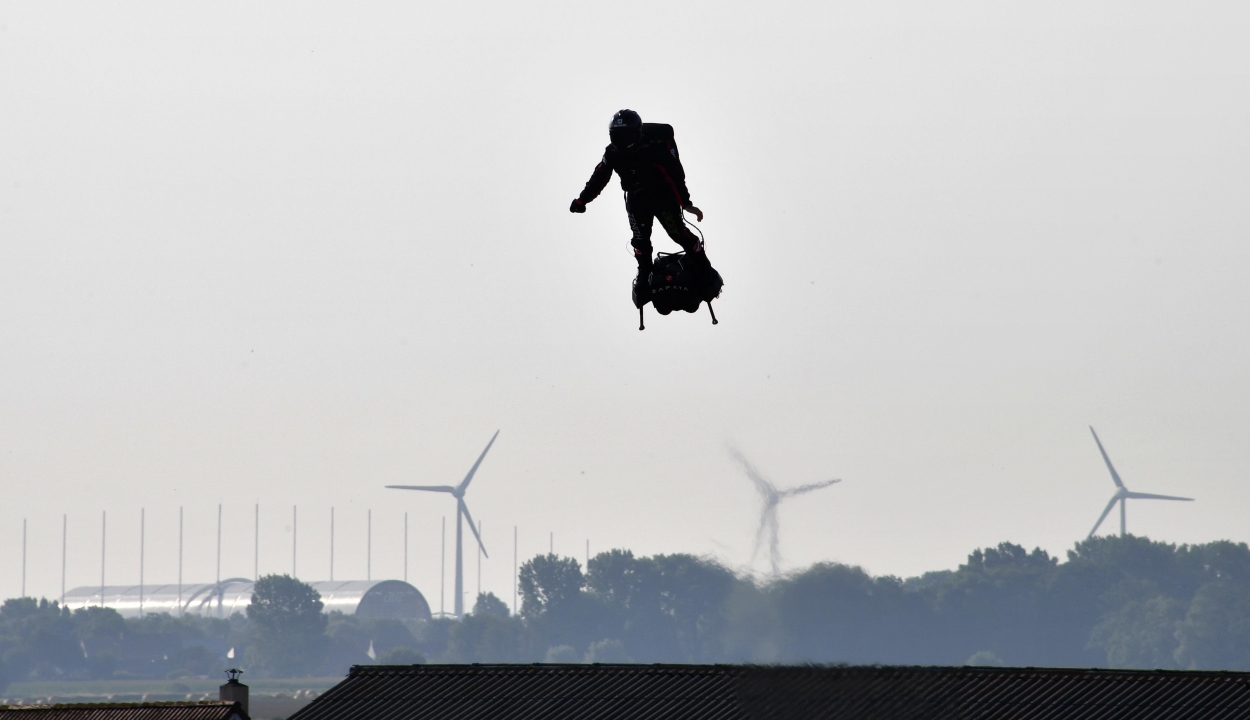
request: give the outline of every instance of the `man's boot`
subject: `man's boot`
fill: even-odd
[[[652,259],[649,252],[643,253],[636,252],[636,258],[638,265],[638,272],[633,284],[632,298],[635,305],[640,308],[651,300],[650,275],[652,271]]]

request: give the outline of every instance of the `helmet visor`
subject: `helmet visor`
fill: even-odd
[[[638,128],[622,127],[610,129],[610,139],[612,144],[617,147],[623,148],[631,146],[637,141],[639,134]]]

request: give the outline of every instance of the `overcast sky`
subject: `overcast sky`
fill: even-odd
[[[453,518],[450,497],[382,489],[387,483],[456,483],[497,428],[503,431],[467,495],[492,557],[483,567],[484,587],[511,599],[513,526],[522,560],[549,548],[582,559],[585,549],[704,554],[749,569],[759,499],[724,450],[732,440],[782,487],[840,476],[842,483],[781,506],[784,568],[835,560],[898,576],[957,566],[973,548],[1010,541],[1060,554],[1086,535],[1114,489],[1086,426],[1094,425],[1131,490],[1197,497],[1196,503],[1133,502],[1129,531],[1176,543],[1250,539],[1250,202],[1250,11],[1244,2],[540,3],[463,2],[0,3],[0,597],[20,593],[22,518],[29,519],[28,594],[59,595],[61,515],[69,514],[68,587],[99,583],[101,511],[108,511],[107,582],[138,582],[139,507],[147,508],[147,583],[175,581],[178,507],[186,509],[185,581],[213,580],[216,504],[224,504],[224,577],[252,575],[253,504],[261,504],[260,572],[291,571],[291,509],[299,503],[299,577],[327,578],[329,507],[337,511],[336,579],[365,577],[365,511],[373,509],[373,578],[403,576],[402,517],[409,514],[410,578],[438,606],[440,517]],[[715,328],[706,314],[656,316],[638,333],[626,220],[616,179],[584,216],[566,212],[601,155],[611,114],[624,106],[674,126],[711,259],[727,280]]]

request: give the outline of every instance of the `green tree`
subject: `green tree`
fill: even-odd
[[[423,621],[410,625],[412,634],[416,641],[416,649],[431,662],[446,662],[451,633],[454,628],[460,624],[457,620],[445,617],[435,617],[427,621]]]
[[[624,648],[641,661],[681,660],[675,617],[665,609],[664,588],[660,568],[653,558],[636,558],[629,550],[613,549],[593,557],[588,564],[587,589],[600,604],[604,635],[620,639]]]
[[[256,582],[247,615],[253,626],[253,640],[248,656],[262,673],[277,677],[305,676],[320,665],[325,651],[327,620],[319,594],[309,585],[287,575],[269,575],[261,578]]]
[[[629,550],[613,549],[594,556],[588,564],[587,586],[596,596],[609,606],[622,611],[638,610],[659,603],[659,589],[655,582],[656,566],[647,559],[638,559]]]
[[[587,579],[588,595],[596,601],[598,635],[589,640],[601,641],[605,638],[620,641],[626,654],[640,662],[688,662],[723,660],[732,645],[735,649],[731,656],[740,660],[744,634],[735,631],[727,612],[728,599],[745,588],[755,589],[753,585],[713,561],[685,554],[666,555],[638,558],[627,550],[610,550],[591,559]]]
[[[447,653],[447,658],[452,662],[520,662],[527,658],[526,627],[520,619],[511,616],[505,603],[492,593],[479,593],[471,613],[451,628]]]
[[[93,642],[112,643],[121,639],[125,635],[127,629],[125,620],[117,611],[111,608],[93,606],[75,610],[72,615],[75,632],[78,638],[89,645]]]
[[[0,690],[10,682],[29,675],[52,677],[87,669],[87,662],[82,652],[71,614],[56,603],[32,598],[7,599],[0,608]]]
[[[719,638],[726,631],[725,602],[742,582],[733,572],[714,561],[687,554],[655,555],[652,560],[655,564],[654,577],[659,589],[660,609],[663,614],[672,617],[675,627],[674,643],[666,653],[666,659],[682,662],[708,662],[720,659],[719,652],[722,645]]]
[[[1176,660],[1184,667],[1192,669],[1250,670],[1250,587],[1229,579],[1221,579],[1206,584],[1199,588],[1176,632],[1179,643],[1175,653]]]
[[[782,621],[773,598],[749,578],[742,578],[723,603],[723,629],[714,636],[719,646],[715,657],[721,662],[774,664],[781,660],[780,640]]]
[[[1178,600],[1160,595],[1144,601],[1130,601],[1107,615],[1103,621],[1093,629],[1089,645],[1105,653],[1107,666],[1114,668],[1165,669],[1177,666],[1174,656],[1178,644],[1176,634],[1178,622],[1185,616],[1186,604]]]
[[[384,665],[409,665],[424,664],[426,661],[424,656],[418,651],[412,647],[400,646],[396,646],[381,654],[377,659],[377,664]]]
[[[520,591],[523,597],[521,614],[539,646],[567,645],[576,649],[588,647],[589,643],[604,637],[600,604],[583,591],[585,579],[579,563],[575,559],[548,554],[534,558],[522,566],[519,579]]]
[[[117,611],[111,608],[99,607],[79,608],[73,612],[72,619],[86,665],[86,672],[90,678],[111,678],[117,669],[122,640],[126,632],[125,621]]]
[[[1046,600],[1046,590],[1054,578],[1058,561],[1040,548],[1028,552],[1024,547],[1010,543],[1001,543],[995,547],[976,550],[969,555],[966,563],[933,590],[934,604],[939,622],[930,627],[938,631],[937,644],[940,656],[928,661],[958,663],[980,651],[989,651],[1010,663],[1034,662],[1030,658],[1046,658],[1051,649],[1046,627],[1050,622],[1051,609]],[[1089,638],[1090,623],[1081,626],[1077,642],[1083,645]]]
[[[860,567],[829,563],[816,565],[796,575],[778,580],[769,592],[776,604],[781,627],[782,658],[790,661],[845,662],[862,663],[931,661],[916,630],[935,627],[935,617],[925,596],[904,591],[901,581],[893,577],[872,577]]]
[[[580,600],[585,580],[579,564],[575,559],[548,554],[536,557],[522,565],[519,575],[519,589],[522,596],[521,616],[531,619],[536,618],[548,612],[566,610],[576,605]]]
[[[452,627],[447,652],[447,660],[451,662],[466,663],[476,662],[485,663],[523,662],[529,658],[526,626],[520,618],[492,613],[475,611],[467,616],[459,623]]]
[[[497,617],[508,617],[510,613],[507,606],[504,602],[491,592],[479,593],[475,602],[472,612],[473,615],[491,615]]]
[[[328,614],[326,631],[327,643],[326,661],[317,672],[329,675],[345,674],[352,665],[380,662],[382,657],[396,647],[405,647],[417,652],[418,642],[403,621],[385,618],[364,618],[335,611]],[[374,659],[368,655],[371,646],[374,652]]]

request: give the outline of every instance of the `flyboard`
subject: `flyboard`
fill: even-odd
[[[713,325],[719,324],[711,302],[720,295],[724,283],[719,273],[705,260],[699,264],[685,252],[669,253],[659,252],[653,260],[652,269],[642,288],[637,277],[633,282],[632,299],[639,312],[640,323],[639,330],[645,330],[644,308],[647,303],[651,304],[660,315],[667,315],[676,310],[683,310],[689,313],[696,313],[702,303],[706,303]],[[698,232],[697,227],[686,222]]]

